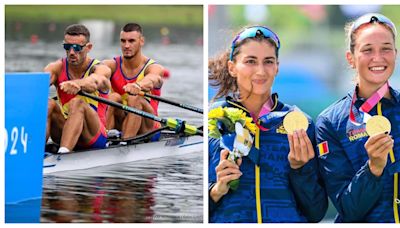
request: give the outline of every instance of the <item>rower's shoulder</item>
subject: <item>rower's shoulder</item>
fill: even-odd
[[[152,66],[157,66],[157,65],[161,66],[161,64],[160,64],[154,59],[146,56],[142,56],[141,64],[146,65],[149,67]]]
[[[57,73],[61,72],[63,64],[63,60],[62,59],[58,59],[58,60],[51,62],[47,65],[45,66],[44,71],[47,72],[53,73]]]
[[[113,59],[106,59],[100,62],[110,68],[113,73],[116,69],[117,65],[115,58],[111,58]]]
[[[159,75],[163,75],[164,71],[164,67],[153,59],[148,57],[144,56],[143,61],[143,66],[145,66],[145,74],[150,74],[150,73]]]
[[[58,59],[57,61],[51,62],[44,68],[44,72],[46,72],[50,73],[50,85],[53,84],[55,84],[59,76],[60,75],[61,75],[63,65],[63,61],[62,59]]]

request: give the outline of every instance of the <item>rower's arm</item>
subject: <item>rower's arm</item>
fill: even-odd
[[[108,91],[111,87],[110,80],[111,74],[111,70],[107,65],[100,63],[93,67],[93,71],[90,75],[89,77],[86,77],[77,81],[81,88],[83,90],[91,93],[97,90],[106,91]]]
[[[157,64],[153,64],[146,68],[145,77],[141,80],[137,82],[141,88],[141,89],[145,91],[149,91],[155,88],[161,88],[161,87],[163,83],[162,76],[164,72],[164,68],[161,65]]]
[[[110,68],[111,72],[111,76],[110,77],[115,73],[117,65],[116,67],[116,61],[113,59],[105,59],[107,60],[103,60],[102,63]]]
[[[62,62],[61,60],[57,60],[57,61],[49,63],[44,69],[44,72],[46,72],[50,73],[50,86],[55,84],[62,69]]]

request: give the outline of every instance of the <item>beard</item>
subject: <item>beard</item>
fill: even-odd
[[[132,50],[132,52],[128,54],[124,54],[123,52],[123,55],[124,59],[129,60],[133,58],[137,55],[137,52],[133,52]]]
[[[74,66],[78,66],[83,63],[82,59],[81,59],[78,57],[77,56],[74,60],[70,60],[72,59],[68,56],[67,60],[69,64]]]
[[[133,55],[124,55],[124,57],[123,55],[124,59],[129,60],[133,58],[135,56]]]

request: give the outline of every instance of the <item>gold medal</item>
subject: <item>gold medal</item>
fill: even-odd
[[[378,134],[387,132],[390,133],[391,129],[391,124],[389,120],[386,117],[378,115],[374,115],[376,116],[373,116],[367,121],[366,126],[366,131],[369,136],[373,136]]]
[[[283,121],[283,125],[288,134],[294,134],[292,133],[296,130],[304,129],[306,131],[308,128],[309,123],[307,118],[306,117],[302,112],[296,111],[292,111],[286,115]]]

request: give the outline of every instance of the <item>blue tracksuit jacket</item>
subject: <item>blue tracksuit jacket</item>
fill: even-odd
[[[256,187],[255,183],[256,175],[255,166],[259,166],[261,209],[262,222],[317,222],[321,220],[325,214],[327,209],[327,195],[325,191],[321,186],[322,181],[319,181],[317,163],[316,157],[301,168],[297,170],[291,169],[288,160],[289,146],[286,132],[282,125],[283,117],[269,115],[270,119],[261,118],[261,125],[271,130],[267,131],[260,131],[259,139],[260,141],[260,150],[253,147],[248,156],[243,157],[240,169],[243,174],[240,178],[239,188],[235,191],[231,190],[216,203],[209,197],[209,221],[213,223],[239,222],[252,223],[257,222],[256,195]],[[216,182],[216,174],[215,169],[219,162],[221,148],[219,143],[219,139],[209,139],[209,188]],[[287,111],[294,108],[277,101],[277,94],[273,94],[273,99],[276,105],[271,113],[272,114],[282,111]],[[213,108],[220,106],[237,107],[247,111],[241,105],[228,97],[226,101],[214,105]],[[308,117],[310,124],[307,132],[312,142],[315,143],[314,126],[311,119]]]
[[[381,106],[382,114],[390,120],[392,128],[391,133],[394,139],[394,164],[388,157],[388,163],[381,177],[375,177],[370,171],[367,162],[369,158],[364,146],[368,138],[365,128],[365,124],[358,126],[351,123],[349,119],[349,109],[351,104],[353,92],[351,92],[345,97],[335,103],[322,112],[317,119],[316,124],[316,129],[317,143],[327,142],[329,151],[324,154],[319,156],[319,164],[320,172],[324,180],[328,194],[338,212],[336,222],[394,222],[395,208],[399,205],[394,205],[393,202],[400,197],[394,195],[394,189],[400,187],[394,185],[394,174],[399,172],[400,168],[400,96],[399,92],[390,88],[392,99],[383,98],[380,102]],[[358,98],[354,104],[353,111],[356,116],[357,122],[361,122],[361,118],[358,111],[359,107],[366,101],[362,98]],[[378,104],[368,113],[372,116],[377,114],[377,110]]]

